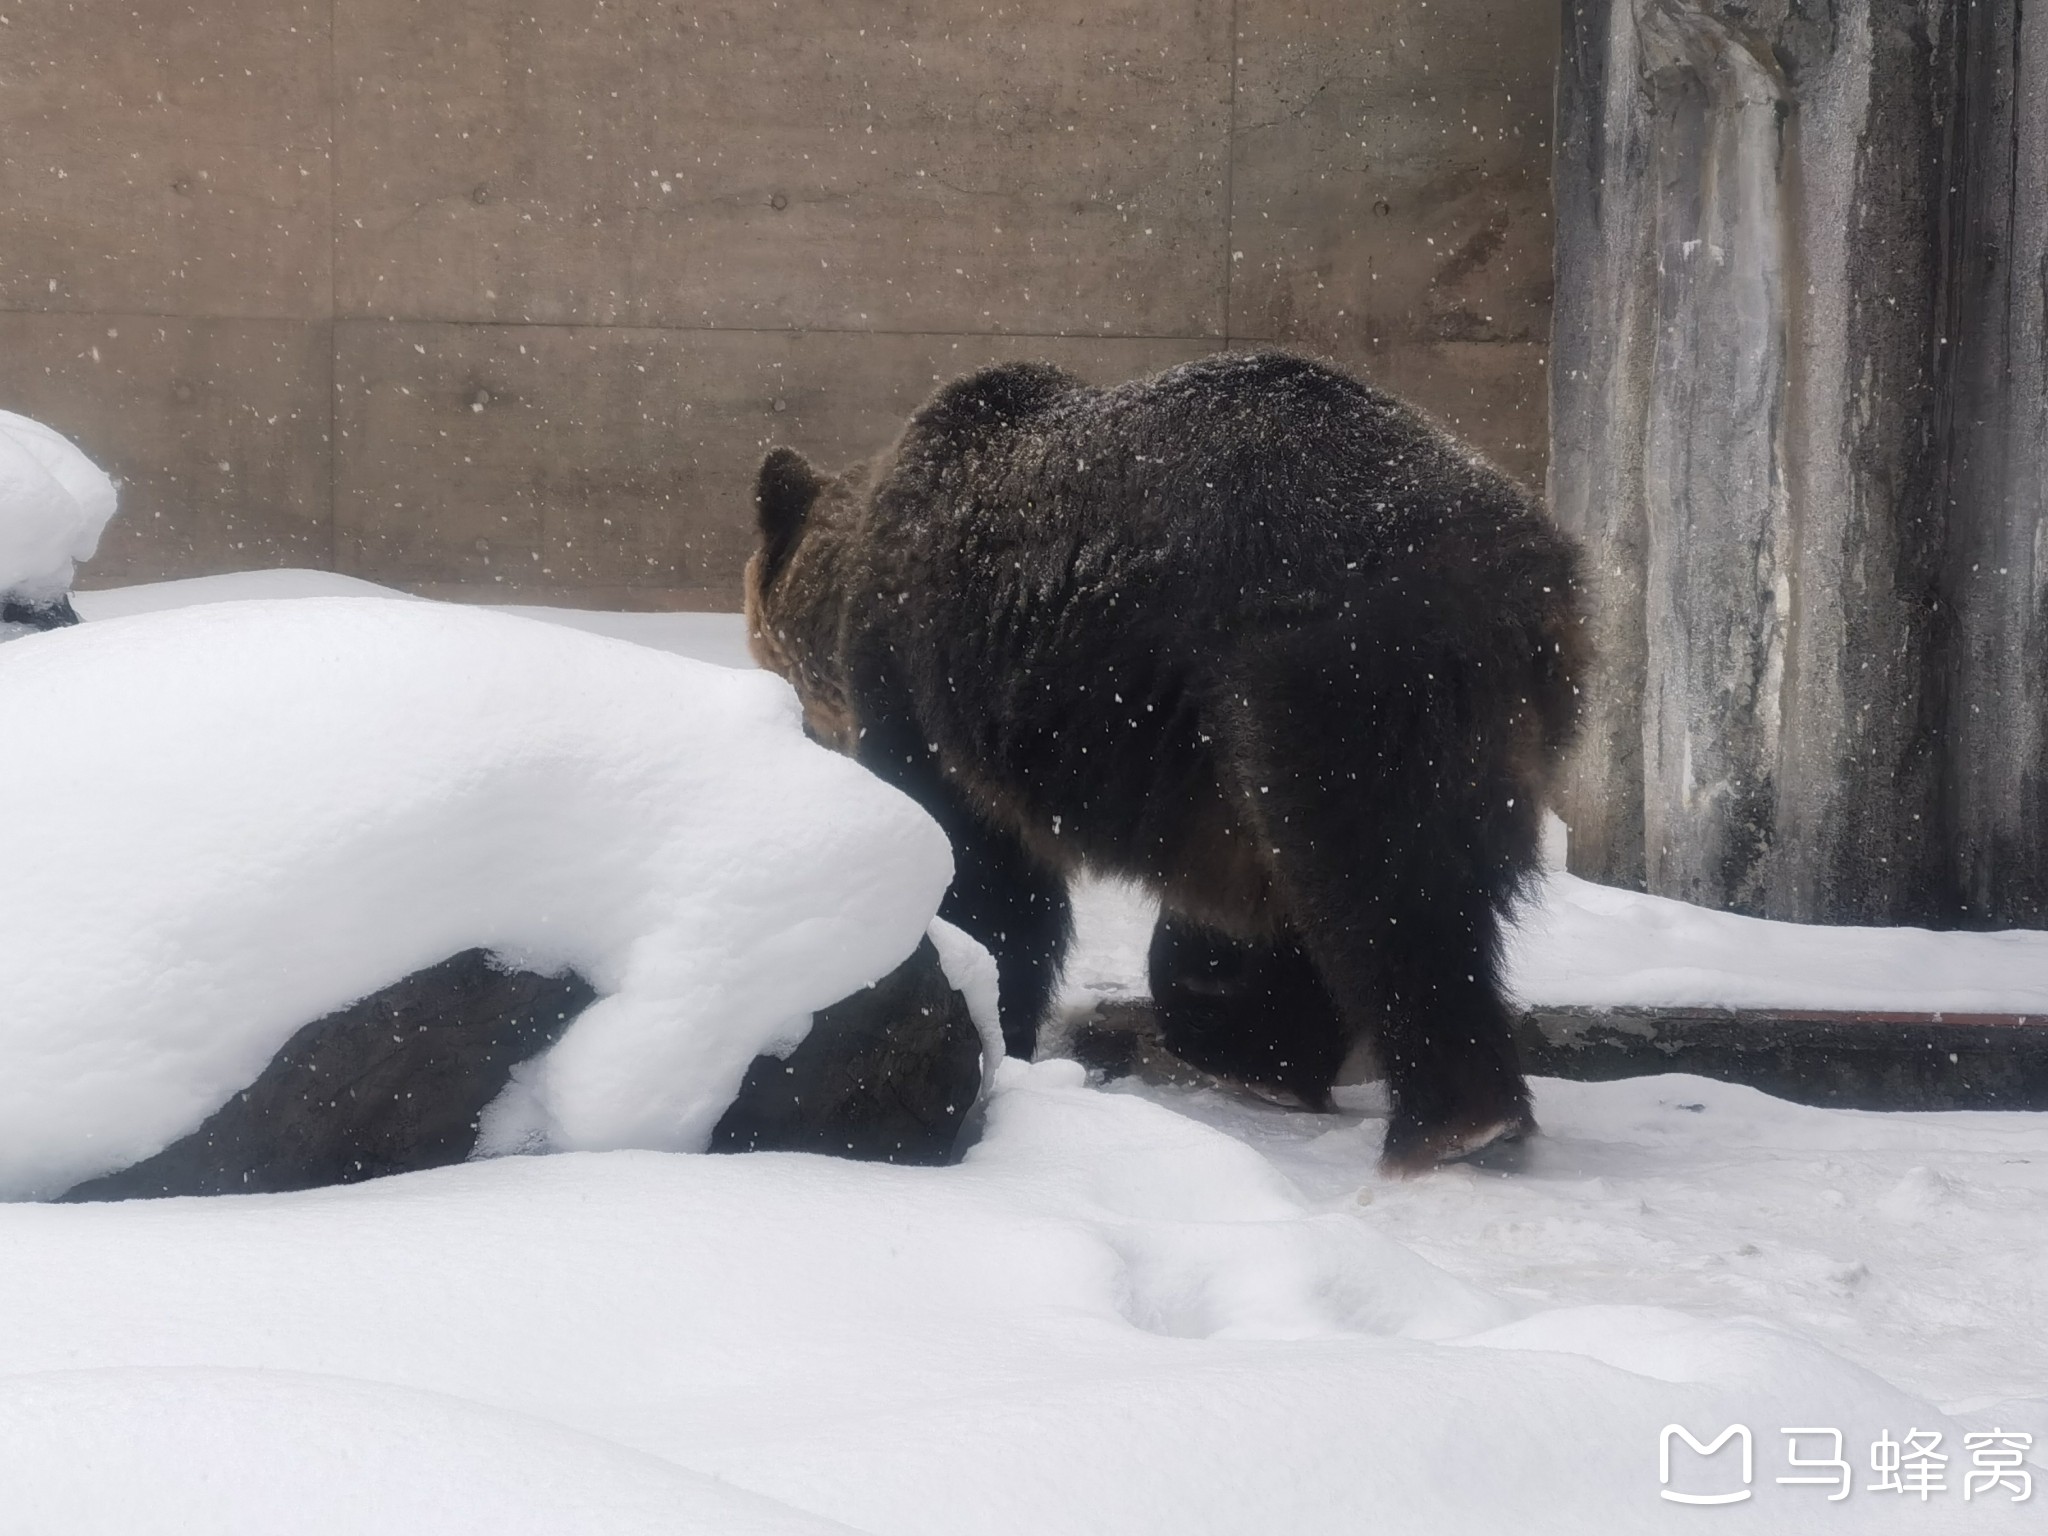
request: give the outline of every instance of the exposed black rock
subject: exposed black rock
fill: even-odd
[[[805,1040],[784,1060],[764,1055],[753,1062],[736,1100],[714,1131],[710,1150],[724,1152],[772,1150],[821,1152],[863,1160],[929,1165],[952,1161],[963,1124],[978,1095],[982,1071],[980,1038],[964,1000],[945,978],[936,949],[927,938],[904,964],[874,985],[818,1013]]]
[[[42,631],[78,624],[80,620],[68,594],[47,603],[31,603],[14,595],[0,595],[0,627],[21,626],[29,630]]]
[[[596,994],[574,974],[551,977],[497,968],[483,950],[470,949],[299,1029],[258,1077],[195,1131],[144,1162],[74,1187],[63,1200],[91,1201],[150,1196],[289,1191],[462,1162],[474,1148],[479,1115],[506,1085],[513,1066],[549,1047]]]
[[[1544,1005],[1519,1014],[1515,1028],[1521,1057],[1531,1074],[1589,1083],[1680,1072],[1748,1086],[1791,1102],[1867,1111],[2048,1110],[2048,1016],[1924,1014],[1784,1009],[1724,1009],[1705,1007],[1597,1007]],[[1076,1025],[1068,1050],[1103,1081],[1132,1077],[1148,1084],[1233,1091],[1243,1085],[1196,1069],[1169,1048],[1163,1010],[1147,999],[1103,1003]]]
[[[299,1029],[258,1077],[191,1134],[141,1163],[77,1186],[61,1199],[78,1202],[159,1196],[290,1191],[454,1164],[472,1154],[482,1111],[504,1089],[515,1065],[549,1048],[596,995],[582,977],[501,969],[482,951],[471,949]],[[980,1087],[982,1046],[966,1004],[948,981],[928,939],[902,966],[874,985],[818,1013],[810,1033],[788,1059],[759,1058],[713,1134],[713,1151],[802,1150],[870,1160],[928,1164],[949,1162]]]
[[[1591,1082],[1662,1073],[1685,1073],[1744,1084],[1796,1103],[1879,1111],[2048,1110],[2048,1018],[2037,1015],[1955,1015],[1771,1009],[1538,1007],[1517,1025],[1520,1050],[1532,1073]]]

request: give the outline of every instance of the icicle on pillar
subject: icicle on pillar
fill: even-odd
[[[2015,678],[1995,683],[1981,656],[2041,678],[2040,566],[1998,591],[2007,609],[1956,585],[1963,524],[2008,552],[2041,525],[2032,479],[1996,471],[1960,505],[1958,465],[1989,462],[1971,442],[2012,443],[2011,422],[1968,423],[1957,358],[1994,356],[1959,317],[2013,289],[1955,261],[1961,206],[1944,191],[1972,133],[1997,137],[1957,72],[1962,6],[1932,32],[1918,8],[1859,0],[1814,14],[1657,0],[1581,0],[1567,5],[1559,94],[1558,255],[1551,492],[1557,515],[1587,543],[1605,665],[1589,701],[1589,731],[1566,794],[1575,868],[1594,877],[1742,911],[1824,921],[2025,922],[2040,906],[2014,868],[2042,850],[1981,833],[2004,817],[2039,829],[2040,707],[2035,693],[2030,725],[2004,719],[2006,762],[2033,766],[1977,791],[2000,771],[1954,724],[1989,687],[2018,703]],[[1995,249],[2041,249],[2039,233],[1987,205]],[[2043,399],[2036,349],[2033,381],[1984,392],[2008,411]],[[1979,843],[2005,850],[2001,874],[1970,875]],[[2011,314],[1980,324],[2014,349]],[[1958,648],[1975,623],[1998,638]],[[2011,381],[2011,362],[1982,364]]]

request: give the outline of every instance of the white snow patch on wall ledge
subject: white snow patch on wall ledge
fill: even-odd
[[[2022,931],[1983,933],[1797,924],[1740,916],[1553,873],[1509,937],[1508,972],[1513,990],[1527,1005],[1658,1006],[1974,1013],[2048,1013],[2048,932]]]

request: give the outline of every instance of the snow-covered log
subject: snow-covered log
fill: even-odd
[[[2048,923],[2048,356],[2042,344],[2048,269],[2048,30],[2021,27],[2015,0],[1933,5],[1854,0],[1822,10],[1708,0],[1567,0],[1559,96],[1552,505],[1589,548],[1605,665],[1567,798],[1574,868],[1593,877],[1735,910],[1808,920],[1996,925]]]

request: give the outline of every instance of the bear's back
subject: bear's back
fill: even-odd
[[[1327,365],[1284,352],[1221,354],[1110,388],[1096,388],[1042,362],[997,365],[948,384],[913,419],[877,477],[868,531],[878,584],[890,591],[925,589],[1002,611],[1057,612],[1107,594],[1146,595],[1152,616],[1208,622],[1225,603],[1248,623],[1270,608],[1285,616],[1333,595],[1346,578],[1423,543],[1485,544],[1551,536],[1541,515],[1514,484],[1401,401]]]

